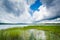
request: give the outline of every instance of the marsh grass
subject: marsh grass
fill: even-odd
[[[20,27],[11,28],[0,30],[0,40],[60,40],[60,27],[58,26],[28,26],[21,28],[23,27],[18,28]],[[46,39],[40,39],[42,38],[39,39],[35,39],[37,38],[33,35],[36,33],[29,33],[28,30],[30,29],[34,29],[41,30],[45,31]],[[36,32],[37,32],[37,31],[36,30]]]

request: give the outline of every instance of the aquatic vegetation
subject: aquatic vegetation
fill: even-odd
[[[19,28],[15,27],[17,28],[12,28],[0,30],[0,40],[60,40],[60,33],[57,32],[60,32],[59,29],[60,27],[56,26],[48,26],[50,27],[46,26],[26,26],[28,27]]]

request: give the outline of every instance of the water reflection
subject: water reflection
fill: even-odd
[[[34,29],[30,29],[24,32],[26,33],[24,33],[26,36],[23,36],[26,37],[27,35],[28,38],[27,40],[29,39],[32,40],[46,40],[46,38],[45,31]]]
[[[0,39],[3,40],[60,40],[60,37],[53,32],[51,31],[47,31],[34,29],[29,29],[27,30],[12,30],[8,32],[9,31],[0,32]]]

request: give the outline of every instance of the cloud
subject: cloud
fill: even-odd
[[[41,0],[42,3],[50,13],[50,15],[55,16],[55,17],[59,17],[60,15],[60,0]],[[52,14],[53,14],[54,15],[52,15]]]
[[[60,0],[40,0],[42,2],[42,5],[38,8],[38,10],[35,11],[33,14],[33,16],[30,15],[29,11],[32,11],[32,10],[30,10],[29,6],[30,7],[30,5],[34,4],[36,0],[26,0],[25,2],[24,0],[19,0],[17,1],[17,0],[0,0],[0,23],[60,23]],[[23,26],[23,25],[0,25],[0,29],[12,28],[12,27],[16,27],[17,26],[17,27]],[[27,2],[27,3],[26,3]],[[12,3],[12,4],[11,3]],[[19,4],[20,3],[20,4]],[[25,26],[25,25],[24,25]],[[27,26],[27,25],[26,26]]]
[[[36,0],[26,0],[26,1],[29,6],[35,3]]]
[[[28,11],[29,7],[28,9],[28,6],[24,0],[17,0],[19,1],[15,0],[11,1],[13,0],[1,0],[0,3],[1,1],[0,7],[1,11],[0,9],[0,21],[4,23],[29,23],[33,20],[32,19]],[[2,9],[2,7],[3,7],[3,8]]]
[[[29,15],[32,14],[28,12],[31,11],[31,12],[33,11],[29,9],[31,8],[28,8],[37,1],[35,0],[17,0],[19,1],[15,0],[0,0],[0,22],[3,23],[27,23],[40,22],[47,20],[49,20],[46,22],[50,22],[48,21],[54,22],[52,21],[50,20],[55,20],[54,21],[55,23],[55,21],[58,22],[56,20],[53,19],[56,19],[60,18],[60,0],[40,0],[42,4],[43,5],[39,5],[41,6],[37,9],[39,10],[35,10],[37,11],[33,12],[33,16]],[[60,19],[59,19],[59,20],[60,20]]]
[[[51,20],[57,19],[60,18],[60,0],[41,0],[42,3],[42,6],[39,8],[40,11],[39,12],[38,11],[35,12],[34,17],[36,21],[36,22],[41,22],[41,21],[48,20],[48,23]],[[56,23],[58,20],[56,20]],[[60,19],[59,20],[60,20]],[[60,22],[60,21],[59,22]]]

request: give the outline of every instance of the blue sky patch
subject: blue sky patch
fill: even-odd
[[[36,2],[30,6],[30,8],[34,13],[37,9],[38,12],[40,10],[38,8],[43,4],[39,1],[41,0],[36,0]],[[32,15],[34,14],[30,12],[31,16]]]

